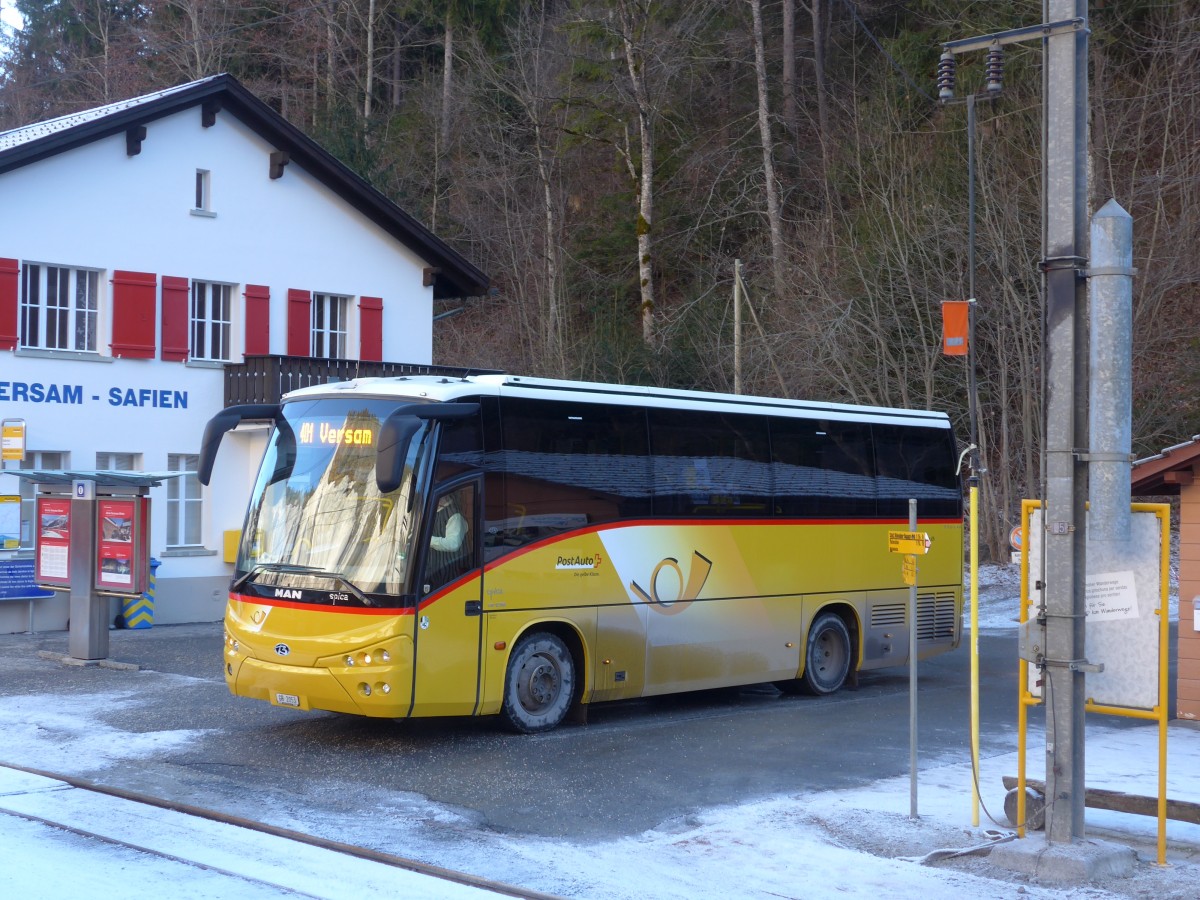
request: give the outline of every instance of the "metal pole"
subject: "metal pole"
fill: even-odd
[[[918,818],[917,744],[918,723],[917,710],[918,703],[917,696],[918,685],[917,680],[918,637],[917,620],[917,577],[909,590],[909,682],[910,718],[910,818]],[[917,529],[917,499],[909,499],[909,533],[915,533]]]
[[[972,756],[972,824],[976,828],[979,824],[979,718],[978,597],[978,513],[979,475],[977,385],[975,337],[975,310],[976,306],[975,273],[976,198],[975,185],[975,143],[976,123],[975,96],[972,92],[966,98],[968,118],[968,192],[969,198],[968,247],[968,270],[969,290],[967,354],[969,418],[970,510],[969,544],[970,560],[971,622],[970,671],[970,737]]]
[[[1090,324],[1091,330],[1089,475],[1091,550],[1115,562],[1129,542],[1131,526],[1131,412],[1133,241],[1132,217],[1112,198],[1092,217],[1089,281],[1091,292]]]
[[[1053,34],[1045,39],[1044,205],[1045,339],[1046,369],[1045,522],[1047,646],[1046,709],[1047,843],[1068,843],[1084,834],[1084,676],[1078,666],[1084,658],[1086,518],[1086,470],[1075,449],[1087,447],[1087,285],[1079,276],[1087,246],[1086,186],[1087,110],[1087,28],[1074,33]],[[1047,19],[1087,15],[1087,0],[1047,0]]]
[[[734,393],[740,395],[742,391],[742,361],[741,280],[741,264],[740,259],[735,259],[734,268],[733,303],[734,355]]]
[[[109,649],[108,612],[109,598],[97,596],[94,589],[95,521],[96,502],[94,498],[82,498],[72,493],[69,540],[70,620],[68,642],[69,657],[81,660],[99,660],[107,658]]]

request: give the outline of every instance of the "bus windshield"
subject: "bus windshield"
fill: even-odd
[[[413,525],[413,489],[429,425],[423,421],[409,443],[400,485],[390,493],[381,493],[375,478],[377,443],[382,423],[398,404],[383,399],[339,398],[287,403],[266,452],[250,502],[234,577],[235,590],[278,597],[309,603],[356,606],[393,606],[405,589]]]

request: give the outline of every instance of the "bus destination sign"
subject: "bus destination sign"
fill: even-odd
[[[344,444],[348,445],[373,446],[375,442],[375,433],[371,427],[357,427],[348,423],[340,427],[329,421],[305,421],[299,427],[299,444],[304,445],[319,444],[333,446]]]

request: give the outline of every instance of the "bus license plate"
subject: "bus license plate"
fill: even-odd
[[[300,698],[296,695],[279,692],[275,692],[275,700],[278,705],[300,708]]]

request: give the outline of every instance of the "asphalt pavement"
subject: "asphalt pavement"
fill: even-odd
[[[502,732],[495,719],[373,720],[330,713],[283,709],[229,695],[222,677],[222,626],[214,623],[110,632],[110,665],[66,665],[67,633],[0,635],[0,698],[22,694],[95,703],[97,720],[120,733],[147,735],[189,732],[188,742],[142,753],[136,766],[97,765],[84,758],[69,764],[69,773],[105,784],[250,818],[286,824],[297,801],[337,817],[387,801],[410,809],[426,802],[453,811],[448,838],[461,826],[570,839],[603,839],[636,834],[704,808],[793,792],[850,787],[908,773],[909,712],[907,668],[864,673],[857,688],[826,697],[786,696],[766,685],[595,705],[585,725],[565,725],[550,733],[523,737]],[[923,765],[968,753],[969,657],[965,642],[959,649],[919,664],[919,757]],[[1014,635],[980,637],[983,753],[1011,750],[1016,710],[1016,648]]]

